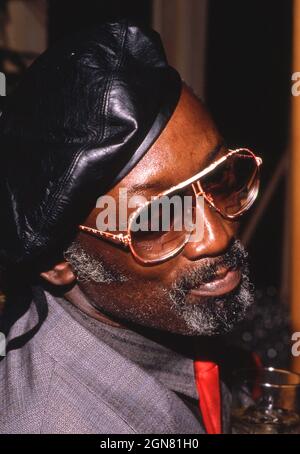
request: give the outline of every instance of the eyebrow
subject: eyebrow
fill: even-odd
[[[153,181],[147,182],[140,184],[136,184],[131,187],[128,191],[129,195],[135,192],[146,191],[152,190],[157,192],[161,192],[168,188],[169,187],[173,186],[173,184],[168,185],[166,189],[161,180],[155,180]],[[223,140],[217,144],[213,149],[209,151],[202,167],[204,168],[206,167],[214,161],[218,155],[221,149],[225,146],[225,142]]]

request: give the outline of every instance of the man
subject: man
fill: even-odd
[[[236,238],[238,217],[252,204],[257,194],[259,159],[246,149],[229,152],[203,105],[181,81],[176,71],[167,65],[157,34],[125,21],[103,25],[72,37],[43,54],[29,70],[25,79],[7,102],[1,118],[1,185],[0,194],[3,220],[0,251],[1,261],[6,270],[9,292],[4,323],[7,334],[7,355],[0,364],[0,433],[217,433],[229,431],[230,393],[223,379],[225,353],[217,335],[230,331],[244,316],[253,299],[244,247]],[[128,225],[108,232],[99,230],[99,216],[103,211],[101,195],[118,202],[125,190],[128,196],[138,196],[147,201],[161,193],[190,197],[194,221],[204,199],[202,218],[204,232],[196,239],[182,221],[181,228],[134,229],[132,219],[138,224],[149,205],[140,202],[134,207],[128,203]],[[122,215],[117,202],[117,218]]]

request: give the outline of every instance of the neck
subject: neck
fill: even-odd
[[[113,327],[121,329],[128,329],[142,335],[142,336],[174,350],[187,356],[193,357],[194,353],[195,337],[186,336],[162,331],[156,329],[138,325],[132,322],[116,320],[105,314],[91,302],[78,285],[75,285],[73,288],[64,294],[64,298],[67,300],[81,311],[90,317],[100,322]]]
[[[75,306],[88,316],[93,318],[97,320],[102,323],[115,327],[120,328],[125,328],[125,326],[118,322],[113,320],[109,317],[101,312],[98,308],[91,303],[85,295],[79,286],[76,284],[73,288],[64,294],[65,299]]]

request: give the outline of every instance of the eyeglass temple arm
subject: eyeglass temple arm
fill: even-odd
[[[113,243],[126,247],[128,246],[130,241],[128,235],[121,234],[114,234],[89,227],[83,225],[79,225],[79,230],[80,230],[86,233],[94,235],[98,237],[107,239]]]

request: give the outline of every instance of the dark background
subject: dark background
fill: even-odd
[[[103,21],[127,17],[146,25],[150,25],[152,17],[152,2],[149,0],[125,0],[93,1],[89,0],[85,1],[76,1],[48,0],[49,8],[49,44],[66,34],[72,33],[80,28],[98,23]]]
[[[207,103],[219,127],[227,140],[235,145],[249,146],[262,156],[264,161],[262,181],[262,190],[268,184],[280,159],[288,144],[289,130],[289,110],[291,67],[292,17],[292,1],[238,1],[228,0],[224,2],[211,0],[209,17],[206,85]],[[252,240],[248,247],[252,259],[255,281],[259,286],[280,285],[282,269],[283,229],[285,201],[285,181],[283,180],[277,190],[260,223]]]

